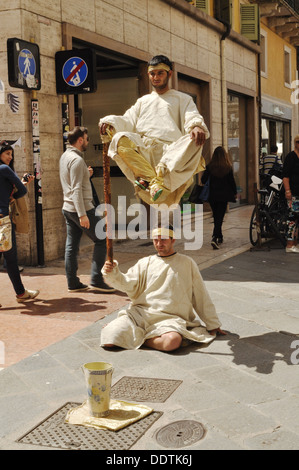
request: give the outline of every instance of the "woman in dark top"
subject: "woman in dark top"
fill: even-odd
[[[202,184],[205,184],[210,176],[210,185],[209,202],[212,210],[214,221],[214,227],[211,244],[214,249],[219,249],[219,245],[223,242],[222,225],[228,202],[235,202],[237,195],[237,188],[233,174],[232,165],[226,151],[223,147],[219,146],[214,150],[211,161],[209,162],[201,180]]]
[[[289,208],[287,242],[286,252],[299,253],[299,247],[297,247],[297,241],[299,222],[299,135],[297,135],[294,140],[295,149],[286,156],[283,166],[283,180],[285,191],[285,196],[287,200]]]
[[[27,192],[27,189],[11,168],[13,160],[13,148],[4,141],[0,143],[0,218],[9,215],[9,206],[11,198],[17,199],[24,196]],[[12,223],[12,248],[9,250],[3,253],[6,262],[7,272],[12,283],[16,294],[17,302],[23,302],[34,298],[39,294],[39,290],[28,290],[24,288],[20,275],[17,260],[15,229]]]

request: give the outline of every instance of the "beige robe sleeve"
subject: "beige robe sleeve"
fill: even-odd
[[[105,117],[100,119],[99,126],[104,123],[110,125],[114,128],[116,133],[121,132],[136,132],[136,128],[138,117],[140,110],[140,103],[138,99],[137,101],[132,107],[127,110],[123,116],[113,115],[109,115]]]
[[[183,124],[186,134],[190,133],[193,128],[197,126],[204,130],[207,140],[210,136],[209,131],[205,123],[203,118],[200,114],[193,100],[190,96],[186,94],[186,98],[183,104],[183,109],[182,116],[184,116],[184,122]]]
[[[215,307],[206,288],[206,287],[198,268],[195,262],[192,260],[192,269],[193,291],[193,305],[194,309],[199,317],[205,324],[208,331],[218,328],[222,325],[221,324],[217,315]]]
[[[134,266],[130,268],[126,274],[122,273],[119,268],[117,263],[116,265],[111,273],[106,273],[104,269],[102,269],[102,273],[107,283],[112,286],[118,290],[126,293],[131,300],[136,299],[141,293],[144,290],[146,282],[147,266],[150,258],[143,258],[137,262]]]

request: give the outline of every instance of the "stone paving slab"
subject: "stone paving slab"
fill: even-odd
[[[217,339],[208,346],[192,345],[171,353],[163,353],[145,348],[135,351],[114,350],[110,351],[102,349],[99,344],[100,332],[103,326],[117,316],[117,308],[107,317],[92,323],[63,339],[48,345],[39,351],[0,372],[0,449],[36,449],[40,447],[16,443],[18,438],[67,402],[84,402],[86,393],[81,365],[89,360],[110,362],[114,365],[113,384],[123,377],[128,376],[175,379],[184,381],[164,403],[144,403],[164,413],[133,446],[133,450],[161,451],[166,454],[169,450],[159,445],[155,437],[159,429],[178,420],[196,420],[204,426],[206,433],[204,439],[180,451],[211,450],[277,450],[282,449],[297,450],[299,446],[299,395],[298,366],[290,359],[299,356],[291,346],[298,339],[299,319],[295,309],[298,289],[298,260],[295,256],[286,257],[283,249],[276,249],[269,252],[249,251],[204,269],[202,273],[227,335]],[[266,272],[264,260],[272,268]]]

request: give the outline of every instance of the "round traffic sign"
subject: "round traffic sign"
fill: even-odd
[[[70,57],[65,63],[62,70],[62,75],[65,82],[69,85],[73,87],[78,87],[84,83],[88,75],[88,67],[86,63],[82,58],[78,57]]]
[[[32,52],[28,49],[22,49],[19,54],[18,59],[18,66],[21,73],[26,80],[27,75],[29,75],[34,76],[36,71],[36,65],[34,56]]]

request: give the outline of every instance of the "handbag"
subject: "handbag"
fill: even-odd
[[[206,182],[202,189],[200,196],[200,199],[203,201],[208,201],[210,193],[210,177],[209,177]]]
[[[195,184],[193,188],[189,198],[189,202],[201,204],[209,199],[210,187],[210,176],[204,185],[199,185]]]
[[[199,203],[200,199],[200,196],[203,186],[201,186],[197,184],[195,184],[189,197],[189,202],[194,203]]]
[[[12,200],[10,204],[10,214],[12,222],[15,224],[15,228],[16,232],[24,234],[29,234],[29,223],[28,208],[26,198],[26,196],[20,198]]]
[[[5,216],[7,217],[0,218],[0,252],[4,252],[9,251],[12,247],[12,231],[11,220],[9,216]]]

